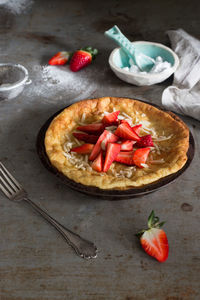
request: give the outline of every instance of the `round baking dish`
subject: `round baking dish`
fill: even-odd
[[[194,152],[195,148],[194,140],[190,131],[189,148],[187,154],[187,161],[183,168],[177,172],[163,178],[153,183],[137,188],[132,188],[125,190],[110,189],[110,190],[106,189],[102,189],[92,186],[87,186],[76,182],[68,178],[58,171],[55,167],[51,165],[45,150],[44,140],[46,132],[51,122],[64,108],[57,112],[47,120],[40,130],[37,137],[36,145],[38,154],[41,161],[46,168],[48,170],[55,175],[61,179],[66,186],[82,193],[97,197],[97,199],[116,200],[122,200],[129,199],[147,194],[155,191],[171,183],[179,177],[189,166],[194,156]],[[174,114],[170,112],[168,113],[175,118],[178,117]],[[163,110],[156,105],[151,105]],[[145,103],[148,102],[138,100]]]

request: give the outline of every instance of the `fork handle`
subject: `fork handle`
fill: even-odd
[[[38,205],[28,198],[23,199],[29,203],[34,210],[35,210],[42,216],[59,232],[60,232],[67,242],[75,251],[80,257],[88,259],[97,257],[97,249],[95,245],[91,242],[85,239],[84,239],[77,234],[66,228],[53,218],[46,212],[38,206]]]

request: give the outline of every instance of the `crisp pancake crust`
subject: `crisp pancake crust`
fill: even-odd
[[[84,185],[95,186],[104,189],[128,189],[134,187],[140,187],[154,182],[181,169],[187,161],[187,152],[189,145],[189,131],[186,125],[178,117],[171,113],[165,112],[145,103],[135,100],[125,98],[107,97],[104,98],[85,100],[78,102],[63,110],[51,123],[46,133],[45,140],[45,144],[46,152],[52,165],[69,178]],[[105,112],[111,112],[114,110],[120,110],[122,118],[128,119],[133,125],[142,124],[141,135],[152,134],[155,147],[151,151],[145,167],[141,169],[133,166],[128,166],[115,162],[108,171],[107,173],[100,173],[93,170],[90,166],[87,155],[82,155],[74,153],[70,153],[70,148],[80,145],[82,142],[77,141],[72,134],[81,123],[87,124],[101,121]]]

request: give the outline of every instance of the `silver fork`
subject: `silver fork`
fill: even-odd
[[[28,194],[12,175],[9,172],[0,161],[0,188],[5,195],[11,200],[17,202],[24,200],[30,204],[32,208],[38,212],[42,216],[59,232],[60,232],[67,242],[75,251],[80,257],[87,259],[96,258],[97,256],[97,249],[95,245],[91,242],[81,237],[77,234],[66,228],[53,218],[46,212],[39,207],[38,205],[28,198]]]

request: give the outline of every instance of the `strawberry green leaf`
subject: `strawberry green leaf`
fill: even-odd
[[[91,54],[92,55],[92,59],[94,59],[98,53],[98,51],[95,47],[94,49],[91,47],[86,47],[79,49],[87,52]]]

